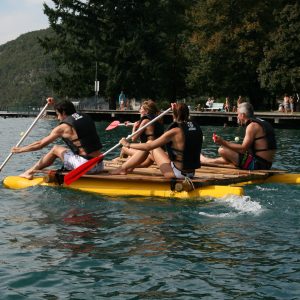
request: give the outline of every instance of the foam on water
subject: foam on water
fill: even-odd
[[[256,189],[260,191],[278,191],[278,188],[272,188],[266,187],[256,186]]]
[[[212,214],[204,212],[199,212],[199,214],[205,216],[213,218],[233,218],[238,216],[242,214],[251,214],[258,215],[264,211],[264,208],[257,202],[251,199],[251,197],[247,196],[241,196],[231,195],[218,199],[216,199],[214,203],[221,204],[230,209],[234,209],[234,211],[225,212],[225,213]]]

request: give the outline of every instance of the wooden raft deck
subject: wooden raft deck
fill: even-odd
[[[284,171],[276,170],[251,171],[238,169],[233,167],[227,167],[215,165],[213,166],[206,165],[196,170],[195,177],[191,180],[196,187],[215,185],[227,185],[267,178],[274,173],[284,173]],[[113,175],[108,172],[120,166],[125,161],[118,158],[111,161],[104,161],[106,171],[100,174],[94,175],[85,175],[84,177],[88,178],[101,179],[113,181],[140,182],[161,182],[170,183],[171,180],[164,177],[156,165],[146,168],[137,168],[131,173],[124,175]],[[184,180],[177,179],[176,182],[181,182]]]

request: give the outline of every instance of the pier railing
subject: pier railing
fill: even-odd
[[[0,116],[5,117],[33,117],[38,115],[41,109],[41,107],[35,106],[0,106]]]

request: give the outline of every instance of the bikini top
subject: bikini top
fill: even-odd
[[[153,133],[149,134],[146,134],[146,130],[144,130],[140,136],[140,140],[142,143],[146,143],[149,139],[149,137],[154,137],[154,139],[156,139],[161,136],[164,132],[163,124],[159,123],[161,122],[156,122],[153,124],[154,128]],[[147,115],[143,116],[140,120],[140,123],[145,119],[151,120],[150,121],[156,117],[156,115],[154,115],[150,114],[152,115]]]

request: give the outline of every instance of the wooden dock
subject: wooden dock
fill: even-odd
[[[39,107],[29,107],[27,108],[10,110],[8,109],[4,110],[0,110],[0,117],[5,118],[3,119],[10,118],[27,118],[36,117],[39,113],[41,108]]]
[[[237,126],[237,114],[234,112],[208,111],[191,111],[190,115],[195,121],[201,125],[215,125],[224,126],[224,124],[231,126]],[[118,120],[122,122],[127,121],[135,121],[139,119],[140,115],[137,110],[126,110],[122,111],[118,110],[108,110],[86,109],[82,109],[80,112],[88,114],[96,121],[109,121]],[[295,129],[300,128],[300,112],[295,112],[292,114],[281,113],[276,111],[277,112],[256,112],[255,116],[264,119],[268,121],[276,128],[291,128]],[[172,114],[164,115],[164,122],[167,124],[172,122]],[[48,110],[46,115],[55,115],[54,111]]]
[[[190,114],[195,121],[201,125],[209,125],[222,126],[226,125],[231,126],[237,126],[237,114],[234,112],[212,111],[191,111]],[[135,121],[139,119],[140,115],[138,110],[112,110],[90,109],[84,108],[86,109],[79,109],[79,112],[85,113],[91,116],[96,121],[109,121],[118,120],[122,122],[127,121]],[[283,113],[275,111],[273,112],[256,112],[255,115],[270,122],[275,128],[291,128],[295,129],[300,128],[300,112],[288,113]],[[35,117],[39,114],[39,109],[27,109],[29,110],[17,111],[0,111],[0,117],[5,118],[18,118]],[[166,125],[172,122],[172,114],[170,113],[163,117]],[[49,116],[55,116],[54,110],[47,110],[46,115]]]

